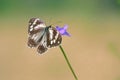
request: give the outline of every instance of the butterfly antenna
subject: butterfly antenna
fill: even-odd
[[[51,22],[52,20],[52,18],[51,16],[48,22],[48,26]]]
[[[62,21],[58,21],[51,24],[51,23],[53,19],[52,16],[49,20],[48,24],[50,24],[50,26],[51,26],[55,24],[62,23]]]
[[[58,21],[51,24],[52,25],[62,23],[62,21]]]

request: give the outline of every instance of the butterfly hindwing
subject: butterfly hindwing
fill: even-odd
[[[51,48],[52,47],[59,46],[57,45],[61,44],[62,38],[60,34],[54,27],[50,27],[48,30],[47,37],[47,46]]]
[[[42,45],[39,45],[37,49],[37,52],[41,54],[47,51],[48,49],[48,48]]]
[[[47,44],[47,40],[46,33],[45,33],[42,38],[41,43],[40,41],[39,45],[37,49],[37,52],[41,54],[47,51],[48,49]]]

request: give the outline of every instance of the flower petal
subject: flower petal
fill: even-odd
[[[69,25],[64,25],[63,29],[64,28],[66,31],[68,27],[68,26]]]
[[[64,25],[64,27],[62,27],[56,26],[56,30],[59,31],[60,34],[63,35],[70,36],[70,35],[67,31],[68,25]]]
[[[69,36],[71,35],[67,32],[63,32],[65,33],[63,35]]]

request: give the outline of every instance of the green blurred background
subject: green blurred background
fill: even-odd
[[[37,17],[43,19],[47,25],[54,23],[53,27],[57,25],[62,26],[65,24],[69,25],[68,31],[71,35],[71,37],[63,37],[63,41],[62,44],[73,67],[79,79],[80,80],[120,80],[120,0],[0,0],[0,80],[74,80],[74,78],[68,67],[62,54],[59,47],[51,49],[46,53],[42,55],[37,54],[36,47],[35,49],[31,49],[27,47],[27,41],[28,33],[27,35],[28,22],[30,18]],[[56,23],[60,21],[63,23]]]

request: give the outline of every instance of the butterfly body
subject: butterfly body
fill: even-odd
[[[61,44],[62,40],[62,38],[60,34],[55,28],[50,25],[51,26],[46,26],[45,23],[38,18],[32,18],[31,20],[30,18],[28,29],[28,35],[29,33],[28,42],[28,46],[32,48],[33,47],[37,47],[37,52],[41,54],[45,52],[50,48],[57,46],[59,46]]]

